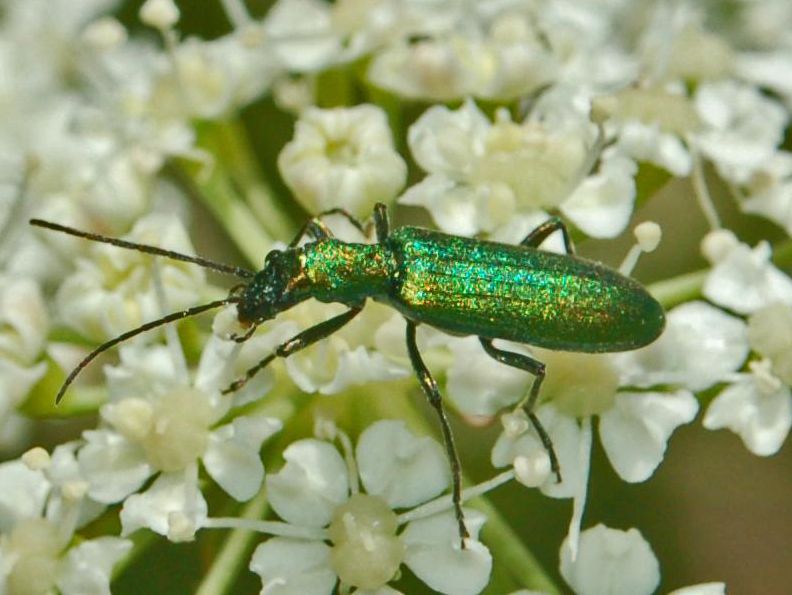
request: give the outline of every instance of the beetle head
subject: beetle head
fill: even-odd
[[[274,250],[267,255],[264,266],[244,289],[237,304],[238,320],[242,325],[247,326],[260,323],[273,318],[279,313],[291,307],[301,300],[292,291],[295,281],[301,275],[301,268],[296,251],[288,249],[284,251]]]

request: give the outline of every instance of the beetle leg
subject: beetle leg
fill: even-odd
[[[246,332],[241,335],[235,333],[230,335],[229,339],[237,343],[243,343],[250,339],[255,332],[257,327],[255,325],[251,325],[251,326]]]
[[[424,363],[417,346],[416,339],[416,324],[407,318],[406,338],[409,356],[414,370],[431,406],[435,409],[439,419],[452,475],[452,499],[459,530],[462,548],[465,549],[465,541],[469,536],[461,506],[461,467],[452,432],[443,405],[437,383]]]
[[[559,463],[551,439],[534,412],[541,385],[545,377],[545,364],[525,355],[496,348],[490,339],[478,337],[486,353],[499,362],[528,372],[535,376],[528,399],[524,404],[523,408],[537,433],[550,459],[551,467],[559,484],[562,480]]]
[[[355,227],[365,235],[365,231],[364,226],[360,221],[345,209],[340,207],[336,207],[323,211],[314,217],[316,219],[321,218],[327,215],[336,214],[340,215],[344,217]]]
[[[345,209],[339,207],[326,210],[319,213],[307,221],[302,227],[294,239],[290,242],[289,247],[295,247],[306,234],[314,240],[318,240],[333,237],[333,234],[322,220],[322,217],[329,215],[336,214],[343,216],[355,227],[362,233],[366,234],[365,228],[361,222]]]
[[[520,243],[520,245],[537,248],[547,237],[556,231],[561,230],[567,254],[575,254],[575,249],[566,225],[559,217],[555,216],[549,219],[537,227],[526,236]]]
[[[378,243],[384,243],[388,237],[390,224],[387,208],[383,203],[376,203],[374,207],[373,216],[376,232]]]
[[[245,374],[230,384],[221,394],[228,394],[240,389],[259,372],[271,363],[276,358],[285,358],[333,334],[354,318],[362,309],[362,305],[351,307],[348,311],[322,322],[303,331],[276,347],[274,351],[254,366],[247,370]]]
[[[308,220],[301,228],[297,234],[288,246],[292,248],[296,247],[299,243],[306,235],[315,240],[325,239],[332,237],[332,234],[325,224],[317,216]]]

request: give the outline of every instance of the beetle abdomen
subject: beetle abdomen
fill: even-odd
[[[392,304],[407,317],[454,333],[512,340],[550,349],[583,352],[624,351],[644,346],[658,337],[664,326],[663,309],[640,284],[604,266],[576,257],[545,252],[526,247],[462,238],[418,228],[403,227],[394,231],[388,241],[396,259],[398,272],[391,295]]]

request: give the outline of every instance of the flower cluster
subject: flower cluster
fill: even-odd
[[[225,19],[208,18],[198,36],[173,0],[146,0],[135,15],[118,0],[29,0],[3,3],[0,20],[0,451],[0,593],[110,593],[111,581],[141,572],[133,562],[146,551],[196,539],[203,547],[200,592],[232,592],[248,568],[267,594],[398,593],[558,592],[562,579],[576,594],[653,593],[661,583],[660,563],[640,530],[608,528],[587,512],[596,436],[618,482],[646,483],[662,463],[672,434],[685,423],[734,432],[753,456],[768,457],[784,449],[792,424],[792,152],[792,9],[785,0],[737,1],[731,3],[514,0],[276,0],[264,15],[252,14],[242,0],[209,2]],[[287,250],[327,236],[355,245],[376,243],[383,232],[369,218],[381,202],[396,219],[485,242],[517,244],[552,217],[564,222],[584,254],[634,234],[634,246],[602,258],[629,277],[643,254],[659,249],[649,291],[666,307],[666,330],[652,345],[621,353],[556,352],[494,337],[494,347],[421,325],[414,344],[391,294],[355,312],[367,289],[326,280],[338,294],[315,296],[251,326],[240,325],[237,307],[262,280],[233,287],[205,269],[235,274],[247,283],[272,250]],[[566,538],[555,543],[558,567],[542,567],[530,553],[536,537],[513,532],[526,510],[495,506],[488,494],[506,484],[572,502]],[[416,373],[428,393],[437,384],[453,423],[432,439],[438,418],[418,405]],[[529,408],[533,375],[491,357],[500,349],[547,366],[536,407]],[[693,242],[661,242],[662,228],[645,214],[674,222]],[[475,439],[478,461],[462,447],[461,470],[447,428]],[[94,233],[156,248],[172,257],[90,241]],[[32,217],[85,231],[82,238],[26,225]],[[677,589],[687,595],[724,593],[722,582]],[[200,251],[245,264],[224,268],[192,257]],[[554,232],[539,249],[563,252],[573,244]],[[219,308],[212,321],[192,314],[204,304]],[[306,279],[292,270],[281,299]],[[67,389],[59,408],[53,401],[64,381]]]

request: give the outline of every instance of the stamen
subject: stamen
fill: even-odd
[[[658,246],[662,237],[662,230],[658,224],[654,222],[648,221],[637,225],[633,231],[637,243],[631,247],[619,268],[619,272],[628,277],[632,272],[637,264],[639,258],[642,253],[648,253],[654,251]]]

